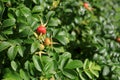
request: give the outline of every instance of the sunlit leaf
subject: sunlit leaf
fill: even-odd
[[[70,69],[81,68],[83,65],[82,61],[78,60],[72,60],[74,61],[70,61],[65,67],[65,68]]]
[[[6,27],[7,27],[15,25],[15,19],[6,19],[5,21],[4,19],[3,26]]]
[[[29,80],[30,79],[27,73],[28,72],[23,71],[25,70],[20,69],[20,74],[21,78],[25,80]]]
[[[10,60],[14,60],[17,54],[17,47],[15,46],[11,46],[8,50],[7,54],[8,52],[8,56]]]
[[[37,42],[33,42],[31,46],[31,53],[34,53],[39,47],[39,43]]]
[[[14,61],[12,61],[11,64],[12,69],[15,71],[16,71],[18,66],[16,62]]]
[[[35,54],[32,58],[34,65],[37,70],[41,72],[42,70],[42,65],[40,59],[41,58],[36,55]]]
[[[8,48],[9,46],[10,48],[10,43],[8,42],[0,42],[0,52]]]

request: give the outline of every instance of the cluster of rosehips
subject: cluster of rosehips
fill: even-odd
[[[45,47],[46,46],[52,45],[52,40],[49,38],[45,38],[44,40],[44,44],[40,44],[40,49],[41,51],[44,50]],[[44,45],[45,45],[45,46],[44,46]]]
[[[41,36],[41,37],[47,33],[47,31],[45,25],[41,24],[42,25],[38,26],[37,31],[36,29],[37,34]],[[51,44],[51,42],[50,38],[45,38],[44,40],[44,44],[40,44],[40,50],[44,50],[45,47],[43,46],[46,45],[47,46]]]
[[[49,46],[53,44],[55,42],[52,42],[52,39],[47,37],[44,37],[47,32],[46,25],[47,24],[42,24],[39,26],[38,27],[36,30],[36,33],[33,34],[37,37],[35,38],[39,38],[37,39],[42,40],[42,43],[40,43],[40,51],[44,50],[45,46]]]

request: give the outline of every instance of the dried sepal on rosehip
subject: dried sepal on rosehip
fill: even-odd
[[[34,31],[34,35],[37,39],[39,37],[37,33],[35,32]]]

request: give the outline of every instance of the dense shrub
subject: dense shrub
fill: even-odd
[[[97,0],[1,0],[0,3],[0,79],[7,80],[65,80],[90,80],[88,79],[95,80],[119,80],[120,78],[120,39],[120,22],[119,24],[120,18],[119,19],[120,11],[120,5],[119,7],[120,1],[118,0],[103,0],[105,1]]]

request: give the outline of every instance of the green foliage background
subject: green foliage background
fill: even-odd
[[[95,80],[120,80],[120,43],[116,42],[116,38],[120,36],[120,22],[119,24],[120,18],[120,0],[103,0],[105,1],[99,0],[0,0],[0,79],[7,80],[51,80],[62,80],[60,79],[67,80],[86,80],[90,79]],[[40,20],[41,18],[44,23],[48,21],[47,28],[47,33],[44,37],[52,37],[53,41],[60,43],[52,46],[46,46],[44,50],[46,54],[38,55],[34,54],[39,51],[39,45],[41,42],[34,36],[34,32],[36,32],[37,27],[41,24]],[[84,2],[88,2],[93,9],[91,12],[83,7]]]

